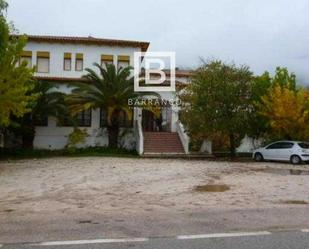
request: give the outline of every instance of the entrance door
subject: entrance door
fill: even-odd
[[[157,123],[156,118],[153,112],[147,110],[143,110],[142,113],[142,126],[144,131],[153,132],[153,131],[157,131]]]

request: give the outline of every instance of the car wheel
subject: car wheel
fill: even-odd
[[[264,160],[262,154],[260,153],[255,153],[254,157],[255,161],[260,162],[262,162]]]
[[[293,164],[300,164],[302,160],[301,159],[298,155],[292,155],[290,159],[290,162]]]

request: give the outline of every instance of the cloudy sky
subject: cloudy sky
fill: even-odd
[[[304,84],[309,85],[309,0],[303,0],[148,0],[54,0],[8,0],[9,5],[8,18],[15,23],[16,28],[22,33],[46,35],[92,36],[96,37],[141,40],[151,42],[150,51],[175,51],[177,67],[194,68],[200,63],[199,57],[207,58],[217,58],[229,62],[249,65],[255,73],[259,74],[266,70],[273,72],[276,66],[284,66],[297,74],[298,80]]]

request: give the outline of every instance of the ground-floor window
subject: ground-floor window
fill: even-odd
[[[128,112],[122,111],[120,111],[119,115],[119,119],[120,127],[125,127],[129,128],[133,127],[133,114],[133,110],[131,110],[131,117],[132,117],[130,120],[127,113]]]
[[[103,108],[101,108],[100,111],[100,127],[106,127],[108,123],[107,120],[107,113],[105,109]]]
[[[125,127],[129,128],[133,127],[133,110],[131,110],[132,118],[130,119],[125,111],[121,110],[118,117],[119,125],[121,127]],[[101,108],[100,113],[100,126],[102,127],[106,127],[107,125],[107,113],[105,109]]]
[[[78,113],[78,114],[73,117],[67,116],[69,117],[62,118],[58,120],[57,126],[70,127],[77,125],[77,126],[82,127],[90,127],[91,125],[91,116],[92,118],[91,111],[93,110],[89,109]]]
[[[81,127],[87,127],[91,126],[91,109],[87,110],[86,110],[78,113],[76,116],[77,125]]]

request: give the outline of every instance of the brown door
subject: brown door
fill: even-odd
[[[150,131],[148,132],[157,131],[157,125],[156,118],[153,112],[147,110],[143,110],[142,113],[142,126],[144,131]]]

